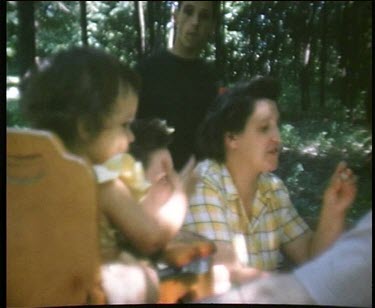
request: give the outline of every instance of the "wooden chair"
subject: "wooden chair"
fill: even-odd
[[[100,286],[97,207],[96,188],[93,172],[82,159],[66,152],[60,140],[50,132],[30,129],[24,130],[7,128],[7,214],[6,218],[7,232],[7,306],[59,306],[93,304],[106,304],[105,297]],[[215,250],[214,244],[201,236],[182,231],[175,239],[170,242],[158,258],[161,281],[159,303],[177,303],[186,300],[195,300],[212,294],[211,271],[211,257]]]
[[[94,293],[98,270],[99,261],[96,187],[93,173],[83,160],[66,152],[61,142],[52,134],[45,131],[7,128],[7,165],[6,169],[7,201],[6,213],[7,293],[7,306],[55,306],[80,305],[88,303],[90,295]],[[99,298],[91,298],[92,302],[104,300]]]

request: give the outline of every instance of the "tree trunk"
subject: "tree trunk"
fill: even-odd
[[[173,5],[171,8],[171,12],[170,16],[171,16],[169,23],[168,35],[168,39],[167,46],[169,49],[173,47],[175,37],[175,33],[174,16],[175,8]]]
[[[148,52],[152,51],[154,49],[155,43],[155,5],[154,1],[147,1],[147,16],[148,14],[147,23],[147,27],[149,35],[148,48]]]
[[[310,61],[311,45],[308,43],[303,45],[303,55],[304,59],[301,68],[300,75],[301,97],[301,110],[305,112],[309,110],[311,105],[310,98],[310,93],[309,88],[310,78],[309,73],[310,75],[309,65]]]
[[[322,35],[321,40],[320,61],[320,100],[319,104],[321,108],[325,108],[325,84],[326,76],[327,54],[327,16],[328,12],[327,9],[327,5],[324,1],[322,4],[322,20],[321,33]]]
[[[275,36],[272,46],[272,53],[270,57],[269,56],[270,66],[270,74],[271,76],[275,76],[276,78],[280,78],[281,65],[280,64],[281,60],[280,49],[282,45],[283,37],[282,28],[282,21],[280,20],[274,25],[273,29]],[[280,12],[284,12],[287,8],[287,5],[283,2],[277,1],[279,2],[274,3],[274,5],[273,9],[275,13],[276,16],[280,16],[276,13]]]
[[[162,10],[163,8],[163,2],[165,1],[153,1],[154,3],[154,15],[158,19],[154,21],[155,34],[154,43],[153,49],[151,51],[157,50],[163,46],[163,41],[165,38],[162,33],[162,28],[164,23],[163,20],[163,15],[164,15]]]
[[[256,45],[257,30],[249,23],[248,30],[249,40],[249,54],[247,58],[248,59],[244,59],[247,63],[246,62],[248,69],[248,74],[251,76],[258,74],[256,66],[257,62],[256,58],[255,60],[255,55],[254,50],[256,49],[251,47]],[[255,1],[256,2],[252,1],[250,6],[248,14],[249,18],[251,21],[255,20],[256,16],[256,12],[254,6],[257,2]]]
[[[80,5],[80,17],[81,33],[81,37],[83,46],[88,46],[87,26],[87,12],[86,1],[79,1]]]
[[[145,25],[144,20],[143,1],[133,1],[134,5],[135,13],[135,25],[138,36],[137,39],[137,45],[138,57],[139,61],[145,54],[146,50]]]
[[[305,26],[304,24],[305,30],[305,34],[302,38],[302,55],[301,53],[302,58],[301,60],[302,64],[300,74],[301,98],[301,108],[304,113],[309,110],[311,106],[310,93],[310,83],[312,51],[313,50],[312,46],[313,40],[312,33],[312,29],[315,16],[316,9],[316,5],[314,5],[311,13],[308,20],[307,20]]]
[[[350,34],[349,56],[348,69],[348,77],[350,86],[349,89],[349,99],[348,103],[349,111],[349,116],[353,121],[355,116],[354,110],[359,100],[360,87],[359,82],[359,69],[360,67],[359,62],[361,61],[358,50],[360,47],[360,18],[358,6],[357,4],[353,2],[352,5],[349,21],[351,33]]]
[[[275,76],[277,78],[279,77],[280,67],[279,60],[280,60],[279,56],[281,41],[281,35],[277,34],[276,33],[273,43],[272,52],[272,56],[270,60],[270,74],[271,76]]]
[[[368,79],[368,83],[366,96],[365,101],[366,119],[369,127],[372,132],[372,103],[373,105],[372,98],[372,72],[370,72],[370,76]]]
[[[345,6],[342,12],[341,22],[340,41],[340,46],[339,46],[341,53],[340,61],[341,71],[341,77],[340,75],[341,83],[341,90],[340,88],[342,106],[347,108],[349,103],[348,96],[349,81],[348,74],[349,52],[348,47],[349,41],[348,34],[350,31],[348,23],[347,12],[348,8],[347,7],[347,3],[344,3]]]
[[[218,13],[216,25],[215,38],[216,49],[215,52],[215,63],[218,76],[222,76],[222,81],[225,85],[227,81],[225,75],[225,49],[224,42],[225,38],[223,16],[222,12],[226,11],[225,10],[225,0],[220,3],[221,8]]]
[[[17,3],[18,17],[19,21],[18,46],[19,69],[19,73],[20,79],[24,77],[25,73],[35,65],[36,48],[35,41],[35,26],[34,9],[35,1],[18,1]]]

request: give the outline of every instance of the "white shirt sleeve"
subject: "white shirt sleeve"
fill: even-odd
[[[302,266],[294,270],[293,274],[303,285],[317,304],[322,305],[347,306],[364,307],[372,307],[372,210],[365,215],[353,229],[345,233],[335,242],[331,248],[316,258],[306,263]]]

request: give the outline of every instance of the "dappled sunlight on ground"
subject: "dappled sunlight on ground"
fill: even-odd
[[[364,127],[338,123],[334,122],[322,125],[315,122],[302,121],[296,125],[286,124],[282,126],[283,142],[283,150],[281,154],[279,168],[275,173],[281,177],[290,191],[292,201],[299,212],[311,225],[315,225],[320,211],[322,194],[331,175],[339,161],[345,160],[358,177],[358,194],[354,204],[348,213],[347,224],[351,225],[372,206],[371,173],[371,167],[369,163],[369,154],[372,150],[370,134]]]

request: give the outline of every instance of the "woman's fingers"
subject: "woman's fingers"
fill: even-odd
[[[340,162],[337,166],[331,178],[330,184],[327,188],[324,197],[325,203],[333,207],[340,209],[345,209],[349,207],[353,202],[357,192],[356,183],[357,178],[351,169],[347,166],[346,162]]]
[[[180,172],[180,176],[183,178],[185,178],[190,175],[193,171],[195,167],[196,163],[194,156],[191,156]]]

